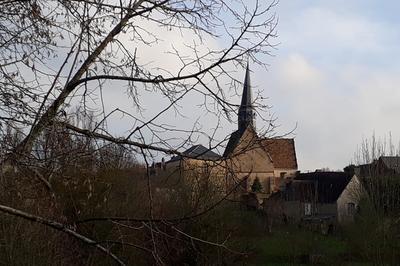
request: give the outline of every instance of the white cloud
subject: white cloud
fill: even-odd
[[[390,30],[384,27],[380,23],[369,21],[354,14],[351,16],[336,13],[332,10],[321,8],[312,8],[305,10],[299,18],[300,23],[297,24],[297,30],[303,34],[303,38],[301,39],[306,41],[315,47],[321,45],[320,49],[329,49],[348,48],[366,51],[379,50],[381,47],[377,38],[379,36],[390,37]]]
[[[286,60],[281,62],[281,64],[277,66],[279,69],[279,78],[286,84],[285,88],[291,88],[290,92],[293,92],[292,89],[296,90],[298,93],[298,89],[311,91],[312,90],[321,83],[323,78],[321,73],[314,67],[302,56],[298,54],[290,54]]]
[[[314,58],[311,59],[331,67],[343,64],[362,62],[367,63],[381,61],[383,56],[388,60],[393,55],[389,52],[393,49],[397,49],[400,36],[396,26],[390,24],[381,19],[379,20],[374,20],[361,14],[342,12],[332,8],[328,8],[322,5],[318,6],[316,5],[312,7],[300,8],[297,10],[285,10],[281,16],[279,29],[281,45],[281,50],[293,53],[302,53]],[[282,51],[277,52],[281,55]]]
[[[188,46],[197,43],[197,52],[199,56],[212,50],[221,50],[221,46],[215,40],[206,36],[202,36],[202,41],[194,32],[189,30],[182,32],[159,27],[152,23],[144,23],[141,26],[159,38],[158,42],[149,45],[143,44],[137,44],[137,42],[129,41],[131,37],[129,33],[121,35],[119,39],[123,42],[128,44],[126,47],[132,51],[137,50],[136,54],[138,58],[138,62],[143,65],[154,74],[159,73],[164,73],[158,69],[164,69],[176,75],[182,66],[182,62],[176,56],[169,53],[173,47],[183,55],[193,58],[194,54],[192,50]],[[169,101],[161,92],[156,89],[153,91],[138,90],[140,103],[144,111],[140,114],[135,104],[126,91],[126,82],[116,82],[112,82],[104,88],[103,93],[105,102],[106,111],[109,112],[117,108],[121,109],[143,120],[147,120],[153,117],[169,105]],[[186,130],[190,131],[193,127],[197,119],[199,119],[198,123],[202,130],[211,135],[214,129],[218,124],[217,118],[205,110],[204,106],[198,106],[204,102],[204,96],[196,92],[191,92],[184,97],[176,106],[184,116],[179,115],[172,107],[169,111],[157,118],[154,122],[160,124],[173,126],[178,130]],[[134,128],[133,120],[128,117],[117,114],[110,119],[108,125],[111,132],[120,135]],[[163,138],[168,140],[169,144],[173,145],[177,142],[172,138],[188,137],[189,133],[185,132],[172,132],[162,133],[157,133]],[[216,136],[220,139],[231,133],[231,129],[236,125],[228,125],[227,121],[222,121],[223,125]],[[192,138],[195,142],[197,137],[201,138],[197,141],[206,146],[208,139],[203,136],[199,135]],[[190,73],[194,68],[188,68],[185,73],[179,73],[182,75]],[[220,84],[228,84],[228,81],[219,79]],[[98,99],[95,104],[98,108],[100,103]],[[149,132],[144,132],[145,136],[150,136]],[[205,89],[198,86],[198,89]],[[151,141],[157,141],[156,138]]]
[[[350,162],[355,151],[362,138],[370,136],[374,130],[377,136],[383,136],[391,132],[395,140],[400,138],[400,126],[397,122],[400,111],[399,101],[400,97],[400,91],[398,87],[400,80],[398,71],[378,71],[374,68],[353,66],[349,68],[340,68],[335,72],[325,69],[319,68],[303,55],[294,54],[283,57],[271,70],[263,82],[270,84],[268,89],[274,109],[285,129],[289,130],[291,125],[298,121],[298,127],[296,131],[296,143],[298,159],[300,169],[314,170],[316,168],[327,166],[334,169],[340,169]]]
[[[266,96],[270,97],[270,101],[282,127],[280,131],[289,131],[297,121],[296,140],[297,153],[300,168],[310,170],[327,166],[334,169],[340,169],[350,162],[357,147],[364,137],[369,137],[375,130],[376,136],[383,136],[391,132],[394,140],[400,140],[400,125],[396,122],[400,113],[400,77],[399,52],[400,31],[394,22],[376,14],[380,10],[364,10],[364,1],[333,3],[326,1],[314,1],[310,3],[291,1],[280,3],[279,18],[280,16],[279,35],[280,45],[267,75],[261,72],[255,73],[258,84],[262,84]]]
[[[354,152],[363,137],[369,137],[374,130],[377,136],[382,136],[391,131],[394,139],[400,139],[400,126],[397,122],[400,113],[399,64],[394,55],[400,54],[397,46],[399,34],[396,26],[391,25],[382,20],[378,22],[368,19],[361,14],[339,12],[332,7],[328,8],[323,6],[306,8],[297,5],[297,9],[281,11],[279,28],[281,45],[278,50],[268,73],[257,70],[252,74],[252,83],[264,91],[262,96],[270,98],[267,103],[273,105],[273,111],[279,119],[277,124],[283,124],[278,133],[284,133],[292,129],[298,122],[296,133],[297,156],[300,169],[312,170],[319,167],[342,168],[351,160]],[[173,44],[180,52],[191,53],[183,43],[191,43],[195,36],[149,26],[145,28],[165,40],[151,47],[140,46],[137,54],[142,62],[158,62],[149,66],[160,66],[172,71],[177,71],[180,63],[172,56],[165,53]],[[173,112],[162,117],[160,121],[189,128],[197,117],[201,117],[200,122],[209,133],[209,128],[216,124],[216,119],[211,116],[204,116],[204,108],[196,106],[204,99],[199,99],[198,95],[190,95],[182,105],[182,111],[188,118],[176,117]],[[132,107],[132,103],[123,92],[121,83],[115,83],[115,87],[104,92],[109,101],[108,109],[121,105],[132,112],[138,112]],[[145,104],[147,118],[168,104],[158,93],[141,93]],[[120,131],[131,127],[122,120],[114,123],[113,128]],[[224,123],[219,135],[228,135],[235,126]],[[217,48],[218,44],[211,40],[205,40],[203,48]],[[285,2],[286,8],[290,5]]]

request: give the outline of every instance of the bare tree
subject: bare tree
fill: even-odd
[[[266,65],[255,57],[259,54],[269,54],[273,46],[269,39],[275,35],[275,17],[267,13],[276,3],[271,3],[266,6],[256,1],[251,9],[244,3],[233,1],[164,1],[67,1],[7,1],[2,4],[4,23],[2,46],[1,71],[4,81],[2,94],[4,101],[1,107],[5,116],[1,120],[22,124],[28,129],[23,140],[15,150],[14,154],[29,153],[35,140],[44,128],[55,121],[59,113],[68,111],[68,104],[76,104],[82,107],[80,111],[85,112],[92,97],[100,97],[103,90],[115,89],[112,81],[125,81],[125,85],[136,106],[140,109],[140,90],[156,91],[170,100],[171,104],[168,108],[175,108],[178,101],[182,101],[188,91],[194,91],[204,96],[205,104],[213,103],[213,112],[228,114],[237,110],[226,95],[229,89],[219,83],[226,78],[234,81],[232,89],[240,83],[233,79],[230,69],[233,64],[243,65],[248,57],[262,65]],[[146,28],[157,27],[188,34],[193,38],[185,44],[192,53],[183,54],[173,47],[167,52],[173,54],[179,61],[179,65],[175,71],[164,69],[158,66],[148,69],[146,59],[142,57],[140,49],[144,46],[149,47],[160,38]],[[146,121],[142,121],[138,116],[130,113],[134,127],[124,138],[140,138],[139,131],[150,127],[150,132],[175,129],[162,127],[157,120],[165,110],[160,110],[160,114]],[[222,39],[228,45],[218,49],[209,49],[207,39]],[[99,108],[104,117],[102,124],[106,123],[111,113],[104,114],[105,109]],[[160,145],[171,148],[161,141]],[[123,110],[112,110],[124,114]],[[100,104],[108,99],[101,99]],[[105,129],[99,125],[97,129]]]
[[[123,147],[108,152],[112,154],[125,154],[129,151],[148,165],[157,153],[181,155],[180,148],[191,143],[200,136],[207,136],[211,148],[217,148],[225,139],[215,139],[218,124],[213,132],[203,131],[196,121],[190,128],[166,124],[162,120],[173,111],[182,117],[180,106],[187,99],[189,94],[195,94],[204,110],[221,120],[231,121],[232,114],[236,114],[238,106],[230,100],[242,83],[235,76],[235,70],[244,66],[248,60],[265,67],[265,55],[269,55],[275,46],[271,41],[276,35],[276,18],[272,10],[277,2],[230,0],[201,0],[197,1],[179,0],[71,0],[40,0],[18,1],[6,0],[0,2],[0,133],[5,137],[12,127],[19,134],[2,155],[2,179],[11,168],[19,173],[37,159],[42,162],[53,162],[40,170],[35,166],[34,175],[51,191],[51,174],[66,160],[74,159],[64,155],[72,150],[64,149],[69,141],[67,135],[64,140],[59,138],[61,131],[84,136],[90,140],[81,143],[84,147],[76,150],[94,154],[95,149],[113,143]],[[148,196],[150,215],[141,221],[149,231],[153,242],[161,232],[155,223],[161,221],[153,215],[151,178],[147,172]],[[152,62],[146,56],[152,53],[159,54],[159,43],[170,37],[168,31],[182,37],[184,43],[177,48],[175,43],[165,49],[165,55]],[[67,233],[72,234],[61,225],[54,222],[1,206],[1,211],[50,226]],[[112,95],[128,95],[136,113],[117,105],[111,109],[106,106],[115,104],[103,94]],[[155,99],[150,114],[144,114],[145,102],[142,95],[151,92],[153,96],[168,102],[164,107],[159,107]],[[117,116],[123,116],[129,128],[117,133],[107,125],[112,124]],[[152,254],[156,263],[163,263],[157,252],[158,245],[143,248]],[[221,201],[217,201],[200,212],[183,217],[183,220],[199,216]],[[170,225],[180,236],[189,237],[174,225]],[[50,143],[58,143],[54,148],[39,148]],[[94,117],[87,123],[88,119],[70,119],[74,117]],[[164,59],[176,61],[171,65],[164,64]],[[104,156],[108,151],[103,149],[96,156]],[[97,243],[92,243],[102,251],[108,251]],[[260,114],[263,104],[256,99]],[[269,117],[259,115],[260,119],[269,122]],[[87,243],[92,240],[73,235]],[[56,142],[47,142],[53,138],[58,138]],[[170,141],[171,136],[180,136]],[[113,253],[105,252],[114,258]]]
[[[356,150],[353,160],[356,165],[363,164],[368,164],[373,162],[378,159],[382,156],[400,156],[400,143],[395,143],[392,137],[391,131],[389,134],[382,137],[377,137],[374,132],[370,138],[364,138],[361,143],[361,144],[357,146]]]

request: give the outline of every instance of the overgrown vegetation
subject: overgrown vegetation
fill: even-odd
[[[269,65],[265,58],[276,47],[272,40],[276,35],[277,19],[272,11],[277,1],[254,1],[218,0],[174,1],[155,0],[117,1],[3,0],[0,4],[0,265],[110,265],[115,263],[133,265],[217,265],[287,263],[291,264],[312,261],[310,255],[322,255],[321,263],[340,262],[344,255],[375,264],[393,264],[397,262],[399,245],[398,187],[395,179],[371,180],[370,195],[361,206],[361,211],[354,226],[348,226],[340,236],[325,236],[291,227],[272,228],[261,211],[247,210],[216,189],[205,172],[183,177],[173,171],[153,176],[149,174],[148,167],[155,153],[181,155],[179,150],[202,137],[216,149],[224,140],[215,138],[222,129],[220,121],[231,121],[231,116],[237,113],[237,104],[230,98],[242,85],[232,71],[249,61],[265,67]],[[183,101],[193,93],[202,112],[217,118],[214,129],[204,133],[194,117],[192,125],[168,124],[170,115],[186,116],[185,104],[193,105],[193,100]],[[274,129],[272,118],[262,110],[265,105],[258,96],[254,104],[260,120],[266,124],[264,136]],[[123,117],[124,128],[119,131],[107,126],[116,121],[116,117]],[[371,145],[374,156],[365,158],[375,158],[383,149],[373,141]],[[128,109],[116,101],[128,95],[131,100]],[[253,192],[262,191],[261,184],[257,178],[252,187]],[[159,45],[164,39],[168,42],[166,49]],[[369,144],[365,143],[363,150],[369,152]],[[150,98],[152,103],[142,103]],[[93,118],[85,119],[92,112]],[[174,44],[184,42],[180,47]]]
[[[154,265],[158,260],[167,265],[185,265],[229,264],[242,261],[251,253],[242,243],[246,235],[255,235],[261,233],[263,220],[256,217],[254,213],[241,210],[239,203],[221,201],[221,192],[215,191],[203,172],[198,172],[184,178],[176,171],[164,171],[155,175],[148,175],[148,169],[143,164],[139,164],[129,151],[119,146],[95,141],[90,138],[69,134],[66,128],[55,126],[52,132],[46,131],[34,147],[35,156],[22,167],[11,169],[2,174],[0,182],[0,202],[15,209],[59,223],[95,242],[90,245],[65,234],[59,230],[4,213],[0,213],[0,263],[6,265],[110,265],[114,262],[94,247],[94,243],[102,245],[129,265]],[[2,142],[5,147],[19,137],[17,131],[9,130],[9,134]]]
[[[217,261],[229,251],[228,242],[221,241],[231,233],[223,230],[204,236],[196,225],[207,213],[215,211],[225,200],[220,194],[215,194],[208,182],[184,182],[174,175],[163,177],[150,175],[147,168],[157,158],[173,155],[178,156],[201,138],[218,151],[228,133],[220,125],[221,121],[232,122],[231,115],[237,113],[237,105],[231,98],[243,84],[231,71],[243,68],[249,61],[260,66],[267,67],[266,57],[274,50],[277,20],[273,10],[277,1],[207,0],[186,1],[150,0],[103,0],[97,1],[31,0],[5,0],[0,3],[0,262],[9,265],[97,265],[115,263],[121,265],[130,264],[173,265],[205,261],[204,246],[216,247],[217,255],[209,257]],[[253,103],[259,118],[265,122],[265,135],[273,130],[273,120],[258,96]],[[199,113],[209,124],[203,129],[196,117]]]
[[[381,209],[376,209],[370,199],[364,199],[361,203],[361,212],[356,218],[355,222],[346,226],[343,230],[343,236],[348,244],[349,248],[349,253],[358,260],[362,261],[369,262],[375,265],[396,265],[400,259],[400,239],[399,222],[398,217],[396,218],[385,215]]]

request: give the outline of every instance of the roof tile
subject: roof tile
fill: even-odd
[[[282,138],[269,138],[267,139],[262,139],[261,144],[267,151],[270,155],[272,159],[275,168],[286,169],[297,169],[298,165],[297,166],[297,161],[294,142],[294,139]]]

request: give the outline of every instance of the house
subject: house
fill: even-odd
[[[190,169],[199,167],[203,168],[211,165],[215,165],[214,161],[215,162],[222,157],[210,149],[208,149],[201,144],[195,145],[186,150],[180,155],[172,157],[171,159],[165,162],[164,158],[162,158],[161,162],[153,163],[150,167],[150,175],[156,175],[165,171],[168,169],[170,173],[171,172],[178,171],[183,172]]]
[[[182,200],[187,204],[192,204],[192,208],[197,208],[199,203],[199,199],[204,200],[212,200],[214,197],[220,199],[221,195],[225,195],[226,189],[224,180],[220,173],[223,173],[220,166],[221,162],[220,160],[221,156],[211,150],[199,144],[191,147],[183,152],[179,155],[173,157],[169,160],[164,162],[164,160],[160,163],[154,163],[150,169],[150,173],[154,179],[152,180],[155,191],[155,195],[159,200],[164,198],[171,197]]]
[[[209,179],[214,178],[213,183],[221,183],[221,180],[216,180],[215,176],[223,174],[220,158],[222,157],[210,149],[208,149],[202,145],[198,144],[191,147],[182,153],[182,155],[172,157],[169,161],[166,162],[166,168],[169,173],[174,173],[179,174],[179,176],[187,177],[194,176],[197,178],[206,177]]]
[[[376,210],[381,211],[386,215],[395,214],[399,213],[400,209],[400,202],[399,198],[400,192],[400,156],[382,156],[368,164],[361,165],[355,168],[355,175],[358,176],[366,195]]]
[[[183,152],[182,153],[183,157],[182,155],[172,157],[171,160],[167,161],[166,163],[167,167],[171,168],[176,167],[183,168],[187,167],[191,164],[203,164],[209,162],[213,162],[218,160],[222,157],[210,149],[207,148],[200,144],[191,147]]]
[[[376,176],[381,175],[379,176],[385,175],[387,176],[400,175],[400,156],[382,156],[375,160],[369,164],[365,164],[357,166],[355,169],[355,174],[359,176],[360,177],[364,177],[364,178]]]
[[[354,174],[351,179],[345,188],[342,192],[337,200],[337,209],[338,213],[337,216],[338,222],[343,224],[345,223],[354,221],[355,215],[359,209],[359,204],[360,200],[364,193],[364,189],[358,176]]]
[[[285,190],[280,192],[282,204],[281,210],[283,213],[279,214],[294,222],[299,222],[303,220],[333,223],[337,222],[342,223],[352,220],[358,207],[359,194],[360,190],[360,183],[356,175],[352,176],[344,172],[313,172],[311,173],[302,173],[297,175],[291,182],[287,184]],[[272,204],[276,205],[276,202],[272,203],[267,200],[264,209],[269,210]]]

